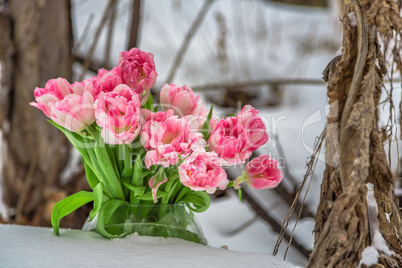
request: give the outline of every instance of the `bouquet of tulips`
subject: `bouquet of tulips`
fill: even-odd
[[[150,90],[155,84],[157,76],[152,54],[134,48],[120,54],[118,65],[111,70],[100,69],[97,76],[71,84],[62,78],[49,80],[44,88],[36,88],[34,92],[36,102],[30,104],[43,111],[53,125],[61,130],[80,153],[85,166],[86,178],[93,192],[81,191],[58,202],[54,208],[51,219],[55,234],[59,234],[59,223],[62,218],[88,202],[93,202],[93,209],[89,216],[90,220],[97,218],[96,231],[108,238],[118,237],[104,228],[107,224],[132,205],[167,204],[185,204],[194,212],[202,212],[208,208],[210,200],[208,194],[212,194],[219,188],[233,187],[240,191],[240,183],[245,182],[256,189],[265,189],[274,187],[282,181],[283,174],[277,167],[278,163],[264,154],[247,164],[242,175],[234,181],[228,180],[224,167],[245,163],[252,153],[268,141],[268,135],[264,124],[256,109],[249,105],[245,106],[239,114],[221,118],[213,112],[213,107],[207,109],[190,87],[164,84],[160,92],[160,105],[154,105]]]

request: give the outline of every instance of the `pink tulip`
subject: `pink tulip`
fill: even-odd
[[[62,78],[52,79],[47,82],[45,88],[38,88],[38,87],[34,90],[34,94],[36,102],[32,102],[29,104],[43,111],[46,116],[50,117],[51,111],[49,104],[51,103],[55,103],[61,100],[66,96],[73,93],[73,91],[69,83],[65,79]]]
[[[143,145],[145,149],[156,148],[156,144],[160,143],[165,144],[170,144],[175,148],[180,149],[180,144],[184,142],[186,136],[189,131],[188,126],[186,121],[180,119],[175,116],[171,116],[173,117],[168,118],[162,122],[154,121],[147,121],[141,133],[141,140]]]
[[[105,69],[101,69],[98,71],[98,75],[99,81],[102,87],[102,91],[106,93],[109,92],[113,91],[114,88],[120,84],[123,84],[123,80],[122,82],[120,67],[116,67],[109,71]]]
[[[236,189],[240,188],[240,184],[245,181],[248,185],[256,189],[267,189],[274,188],[281,182],[283,178],[283,174],[281,170],[277,168],[278,163],[276,160],[270,159],[268,155],[261,155],[248,163],[245,168],[242,175],[235,180],[234,184],[234,188]]]
[[[258,111],[250,105],[245,105],[242,110],[238,115],[239,118],[241,118],[241,125],[250,131],[250,139],[248,145],[248,150],[254,151],[260,147],[268,141],[268,135],[264,124],[260,116],[257,115]]]
[[[227,178],[227,174],[220,164],[220,160],[215,152],[195,152],[187,158],[184,161],[178,168],[181,183],[186,186],[195,191],[201,191],[205,190],[207,193],[212,194],[215,192],[217,188],[224,190],[229,182]]]
[[[178,162],[179,157],[178,159],[179,154],[172,145],[168,144],[165,144],[159,143],[155,145],[155,148],[148,151],[145,157],[145,164],[148,169],[153,165],[161,165],[165,167],[169,167],[169,165],[176,165]]]
[[[157,77],[157,73],[155,69],[155,64],[153,58],[153,54],[144,52],[136,48],[133,48],[128,51],[121,52],[120,57],[118,63],[118,68],[120,68],[121,75],[123,82],[136,92],[141,99],[141,103],[144,104],[148,98],[150,88],[154,86]]]
[[[86,90],[85,89],[85,80],[81,82],[75,82],[71,85],[72,91],[75,94],[82,96]],[[95,96],[91,94],[93,97]]]
[[[139,123],[140,115],[140,102],[137,94],[132,91],[128,86],[123,84],[118,86],[111,92],[107,93],[100,99],[95,101],[96,114],[95,114],[97,125],[102,127],[101,135],[105,143],[110,144],[120,144],[124,143],[129,144],[137,137],[140,131],[141,127]]]
[[[179,87],[174,84],[165,84],[162,88],[160,92],[160,99],[161,105],[163,110],[172,109],[174,110],[174,114],[180,117],[191,115],[201,117],[201,116],[206,118],[208,111],[201,103],[199,100],[200,95],[195,95],[192,90],[185,85],[183,87]]]
[[[191,132],[190,125],[184,118],[179,118],[176,116],[171,116],[162,122],[156,121],[147,121],[144,125],[141,134],[140,139],[143,146],[148,151],[146,155],[148,169],[151,165],[155,164],[167,166],[177,164],[178,154],[183,156],[187,155],[196,148],[203,147],[205,146],[205,140],[203,140],[201,133],[195,133]]]
[[[151,122],[155,121],[159,122],[163,122],[169,118],[173,116],[174,111],[170,109],[164,112],[158,111],[160,112],[153,112],[147,109],[141,109],[141,125],[144,125],[146,122],[151,121]]]
[[[77,82],[71,85],[63,78],[56,79],[52,79],[47,82],[45,88],[36,88],[34,93],[37,103],[33,102],[29,104],[41,110],[56,123],[69,130],[75,132],[79,132],[85,129],[95,121],[94,113],[94,98],[90,93],[85,91],[85,83],[81,82]]]
[[[79,132],[83,130],[95,122],[95,117],[94,100],[92,95],[88,92],[84,92],[82,96],[77,94],[72,94],[68,95],[62,100],[58,102],[48,104],[51,109],[51,113],[50,118],[55,122],[61,126],[73,132]]]
[[[210,151],[216,152],[228,165],[242,163],[251,156],[252,151],[253,151],[265,144],[268,140],[268,134],[266,133],[266,129],[260,117],[256,115],[259,112],[253,108],[251,110],[246,106],[238,116],[219,120],[211,119],[211,134],[208,142]]]

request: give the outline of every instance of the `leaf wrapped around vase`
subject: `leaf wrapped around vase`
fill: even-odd
[[[164,84],[160,94],[160,111],[153,101],[149,89],[155,85],[157,75],[152,54],[134,48],[120,54],[118,66],[109,71],[101,68],[97,76],[71,84],[61,78],[50,80],[44,88],[35,88],[35,102],[30,104],[40,109],[50,118],[49,122],[61,130],[80,153],[85,166],[86,178],[93,192],[82,191],[74,194],[57,203],[52,211],[52,224],[55,234],[59,234],[59,223],[61,219],[86,203],[93,202],[93,209],[88,217],[91,222],[96,216],[96,232],[108,238],[122,237],[133,232],[143,235],[180,238],[206,245],[206,241],[192,212],[203,212],[209,207],[210,199],[208,194],[234,186],[241,195],[240,183],[244,182],[253,187],[260,189],[272,188],[279,184],[283,176],[277,166],[278,162],[264,155],[248,163],[242,175],[234,181],[229,182],[224,167],[232,165],[245,163],[253,151],[259,148],[268,141],[268,134],[258,111],[247,104],[238,115],[222,118],[213,113],[213,106],[208,110],[190,88]]]

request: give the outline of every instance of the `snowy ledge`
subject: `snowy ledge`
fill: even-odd
[[[287,268],[296,267],[270,255],[239,252],[205,246],[174,238],[142,237],[133,235],[120,239],[108,240],[95,233],[77,230],[62,229],[59,237],[52,234],[52,229],[50,228],[10,225],[0,225],[0,245],[1,259],[0,264],[5,267],[117,267],[220,267],[276,267]]]

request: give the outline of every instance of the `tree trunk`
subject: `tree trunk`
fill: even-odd
[[[35,86],[44,87],[47,80],[58,77],[71,78],[71,56],[72,34],[70,8],[70,0],[11,0],[1,14],[1,23],[0,60],[4,61],[3,78],[0,93],[0,126],[3,132],[7,149],[2,155],[3,165],[3,189],[6,203],[10,210],[10,217],[8,222],[23,224],[50,226],[50,213],[54,203],[66,196],[67,192],[54,186],[59,182],[59,174],[67,162],[70,146],[62,133],[46,121],[45,117],[41,111],[28,105],[34,98],[33,94]]]
[[[401,215],[398,202],[394,192],[395,177],[390,168],[383,146],[381,136],[378,129],[378,107],[382,89],[382,78],[387,71],[384,60],[377,37],[377,29],[382,37],[390,37],[393,30],[402,31],[402,20],[395,2],[391,0],[360,1],[352,0],[345,4],[345,15],[342,20],[344,25],[342,56],[330,64],[328,70],[328,92],[330,111],[327,121],[326,167],[321,188],[321,195],[316,217],[314,250],[310,257],[308,267],[358,267],[367,247],[372,246],[371,250],[378,253],[378,263],[385,267],[402,267],[402,255],[401,240],[402,236]],[[360,267],[367,267],[364,263]]]

